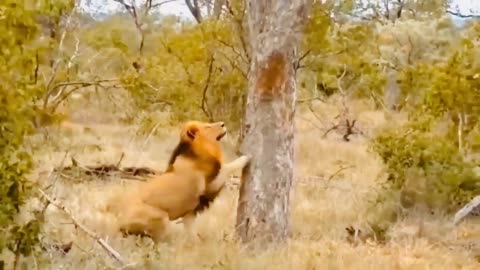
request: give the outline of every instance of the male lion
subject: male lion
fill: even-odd
[[[115,208],[121,231],[125,234],[147,235],[158,241],[166,228],[167,222],[183,217],[184,224],[190,229],[191,224],[197,212],[207,207],[209,202],[213,200],[223,187],[228,176],[236,170],[243,168],[249,161],[248,156],[242,156],[227,164],[223,163],[223,152],[219,141],[224,137],[227,131],[223,122],[207,123],[196,121],[190,121],[185,124],[180,135],[180,141],[172,154],[165,172],[140,185],[138,189],[123,197],[120,204],[115,202]],[[112,206],[108,206],[107,211],[113,210]]]

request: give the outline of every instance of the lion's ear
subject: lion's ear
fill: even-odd
[[[191,126],[190,128],[189,126],[186,132],[187,137],[193,140],[194,139],[196,134],[198,130],[198,127],[194,126]]]

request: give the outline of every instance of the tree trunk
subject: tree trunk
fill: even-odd
[[[387,73],[387,80],[384,93],[384,102],[388,110],[394,111],[398,108],[401,91],[400,87],[397,81],[398,73],[397,71],[392,69],[388,68]]]
[[[296,95],[295,71],[294,66],[296,58],[296,45],[299,40],[306,18],[307,7],[306,0],[248,0],[248,6],[247,10],[250,41],[252,48],[252,60],[249,74],[248,93],[244,126],[245,137],[240,149],[242,153],[253,157],[250,163],[243,171],[237,215],[237,234],[243,242],[249,242],[253,240],[259,240],[261,244],[286,240],[289,234],[289,213],[290,191],[293,176],[294,162],[294,122]]]

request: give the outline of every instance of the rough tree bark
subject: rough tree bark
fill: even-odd
[[[248,0],[247,12],[250,41],[252,48],[252,58],[249,76],[247,105],[244,126],[244,139],[239,151],[252,157],[250,164],[245,167],[242,174],[242,182],[237,213],[237,234],[244,243],[257,239],[261,245],[286,240],[289,234],[289,213],[290,191],[293,176],[294,146],[294,122],[296,95],[296,87],[295,76],[296,45],[300,38],[307,15],[307,0]]]

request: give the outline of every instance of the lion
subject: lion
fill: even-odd
[[[170,157],[166,171],[162,174],[153,177],[125,196],[118,202],[107,207],[109,212],[115,212],[119,222],[120,231],[124,234],[134,234],[152,237],[155,242],[159,241],[165,230],[168,222],[181,218],[187,230],[192,233],[191,226],[196,214],[206,209],[223,188],[228,176],[234,172],[246,166],[250,159],[246,156],[242,156],[229,163],[224,163],[223,152],[220,141],[226,134],[227,130],[223,122],[208,123],[197,121],[190,121],[184,124],[180,134],[180,140]]]

